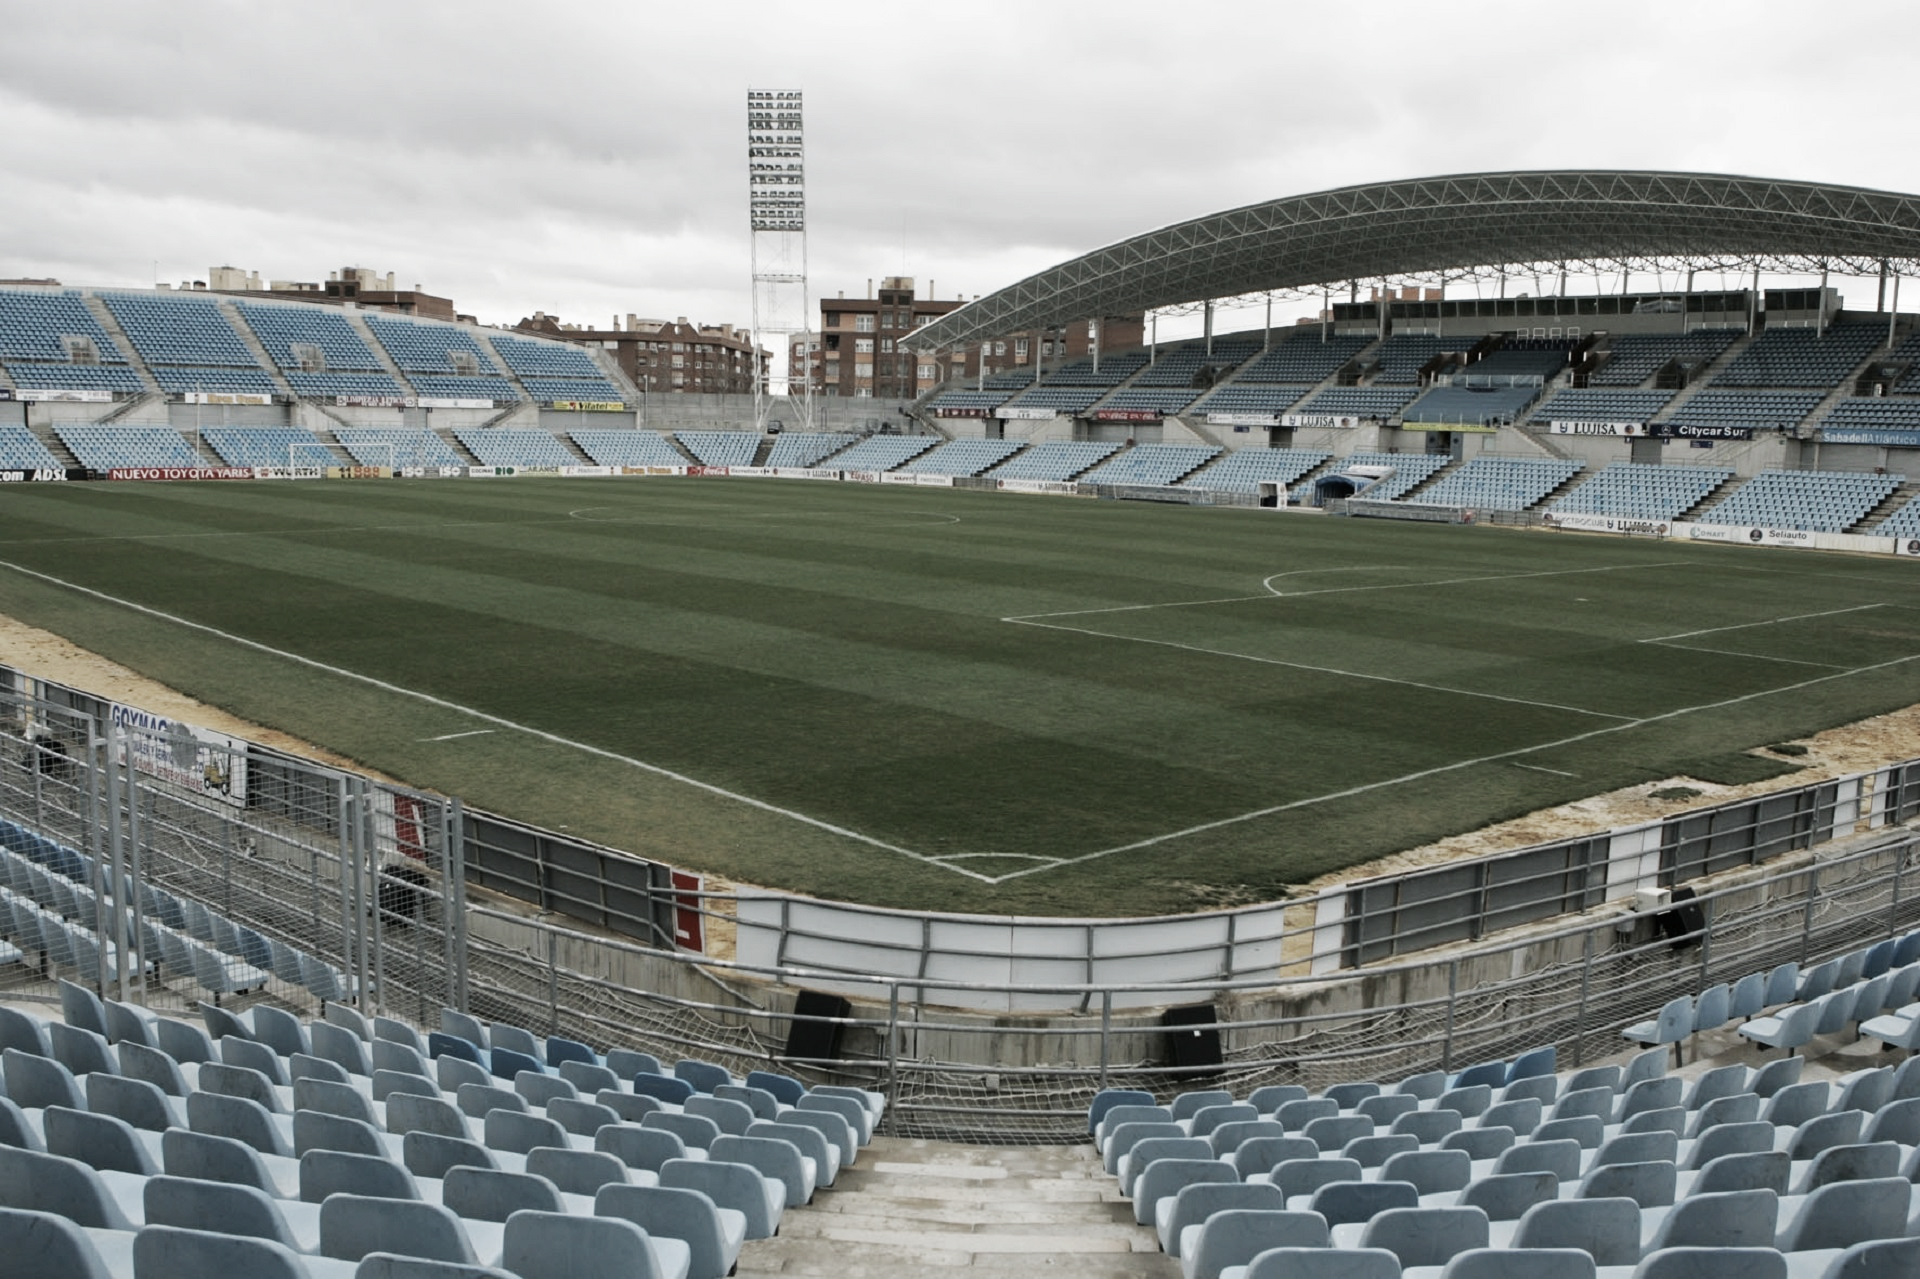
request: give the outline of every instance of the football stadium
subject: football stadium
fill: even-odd
[[[1679,172],[1572,170],[1469,174],[1341,187],[1195,217],[1061,262],[904,332],[899,345],[940,369],[991,343],[1082,333],[1089,353],[949,378],[896,405],[794,396],[774,430],[761,395],[722,396],[674,427],[608,351],[555,338],[335,304],[163,289],[0,285],[0,614],[113,667],[113,679],[0,668],[0,974],[0,1274],[362,1276],[1083,1275],[1870,1278],[1920,1275],[1920,503],[1920,311],[1900,309],[1900,282],[1920,268],[1920,196],[1804,181]],[[1198,317],[1199,334],[1106,346],[1103,325],[1135,314]],[[1273,300],[1311,302],[1316,318],[1275,326]]]

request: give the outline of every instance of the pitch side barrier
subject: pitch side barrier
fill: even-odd
[[[595,1044],[715,1060],[738,1072],[762,1067],[885,1089],[892,1133],[1007,1143],[1083,1139],[1087,1104],[1100,1087],[1137,1085],[1163,1097],[1199,1085],[1245,1093],[1269,1083],[1327,1084],[1455,1068],[1552,1043],[1565,1066],[1614,1055],[1627,1046],[1620,1030],[1670,999],[1786,962],[1811,963],[1920,926],[1920,843],[1894,827],[1694,882],[1699,894],[1678,913],[1603,909],[1355,970],[1314,975],[1291,963],[1229,980],[1017,981],[1002,974],[844,975],[793,962],[771,965],[647,944],[477,888],[467,897],[468,841],[459,804],[289,758],[233,786],[240,764],[214,734],[123,714],[102,733],[84,710],[14,694],[0,701],[0,713],[20,749],[0,750],[0,814],[5,820],[9,936],[28,956],[4,972],[15,996],[52,997],[55,976],[182,1016],[211,994],[270,995],[314,1015],[330,999],[434,1029],[442,1007]],[[251,937],[296,947],[335,973],[337,986],[251,966],[243,955]],[[86,966],[80,941],[129,918],[139,924],[109,939],[127,963]],[[973,1007],[1041,1003],[1053,1010],[1019,1017]],[[178,961],[170,949],[191,940],[212,967]],[[27,902],[43,922],[30,937],[19,924]],[[79,734],[79,751],[50,750]]]

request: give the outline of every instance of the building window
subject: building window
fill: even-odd
[[[1000,357],[1004,357],[1007,353],[1007,345],[1005,341],[997,341],[993,343],[993,355]]]
[[[922,380],[930,380],[936,377],[938,373],[937,366],[933,364],[919,364],[917,370],[917,377]]]
[[[889,338],[882,338],[880,345],[881,352],[891,354],[894,349],[893,339]]]
[[[825,312],[823,320],[823,327],[828,328],[835,328],[841,326],[843,313],[837,312]]]
[[[875,328],[875,316],[870,313],[861,313],[855,315],[855,328],[857,332],[873,332]]]
[[[685,367],[685,356],[676,354],[671,357],[672,366],[677,369]]]
[[[870,338],[856,339],[855,348],[856,354],[864,354],[871,355],[874,351],[874,340]]]
[[[1017,357],[1024,358],[1029,355],[1029,340],[1024,338],[1015,339],[1014,346],[1014,352]]]

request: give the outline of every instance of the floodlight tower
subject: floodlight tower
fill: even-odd
[[[764,433],[772,404],[782,390],[792,400],[800,430],[810,430],[813,421],[811,358],[804,339],[809,330],[802,93],[795,91],[749,91],[747,96],[752,331],[756,428]],[[802,366],[797,372],[789,365],[785,378],[773,379],[763,364],[762,341],[777,336],[790,353],[793,337],[802,337]]]

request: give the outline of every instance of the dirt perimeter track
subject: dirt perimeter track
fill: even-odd
[[[1336,884],[1653,820],[1683,811],[1920,757],[1920,706],[1914,706],[1803,738],[1808,754],[1793,758],[1804,770],[1791,776],[1731,787],[1682,776],[1608,792],[1387,856],[1324,877],[1301,887],[1313,891]],[[273,729],[266,728],[189,697],[48,632],[0,615],[0,664],[116,701],[231,734],[331,766],[392,781],[360,764]],[[1652,792],[1685,787],[1699,794],[1678,799],[1654,799]]]

